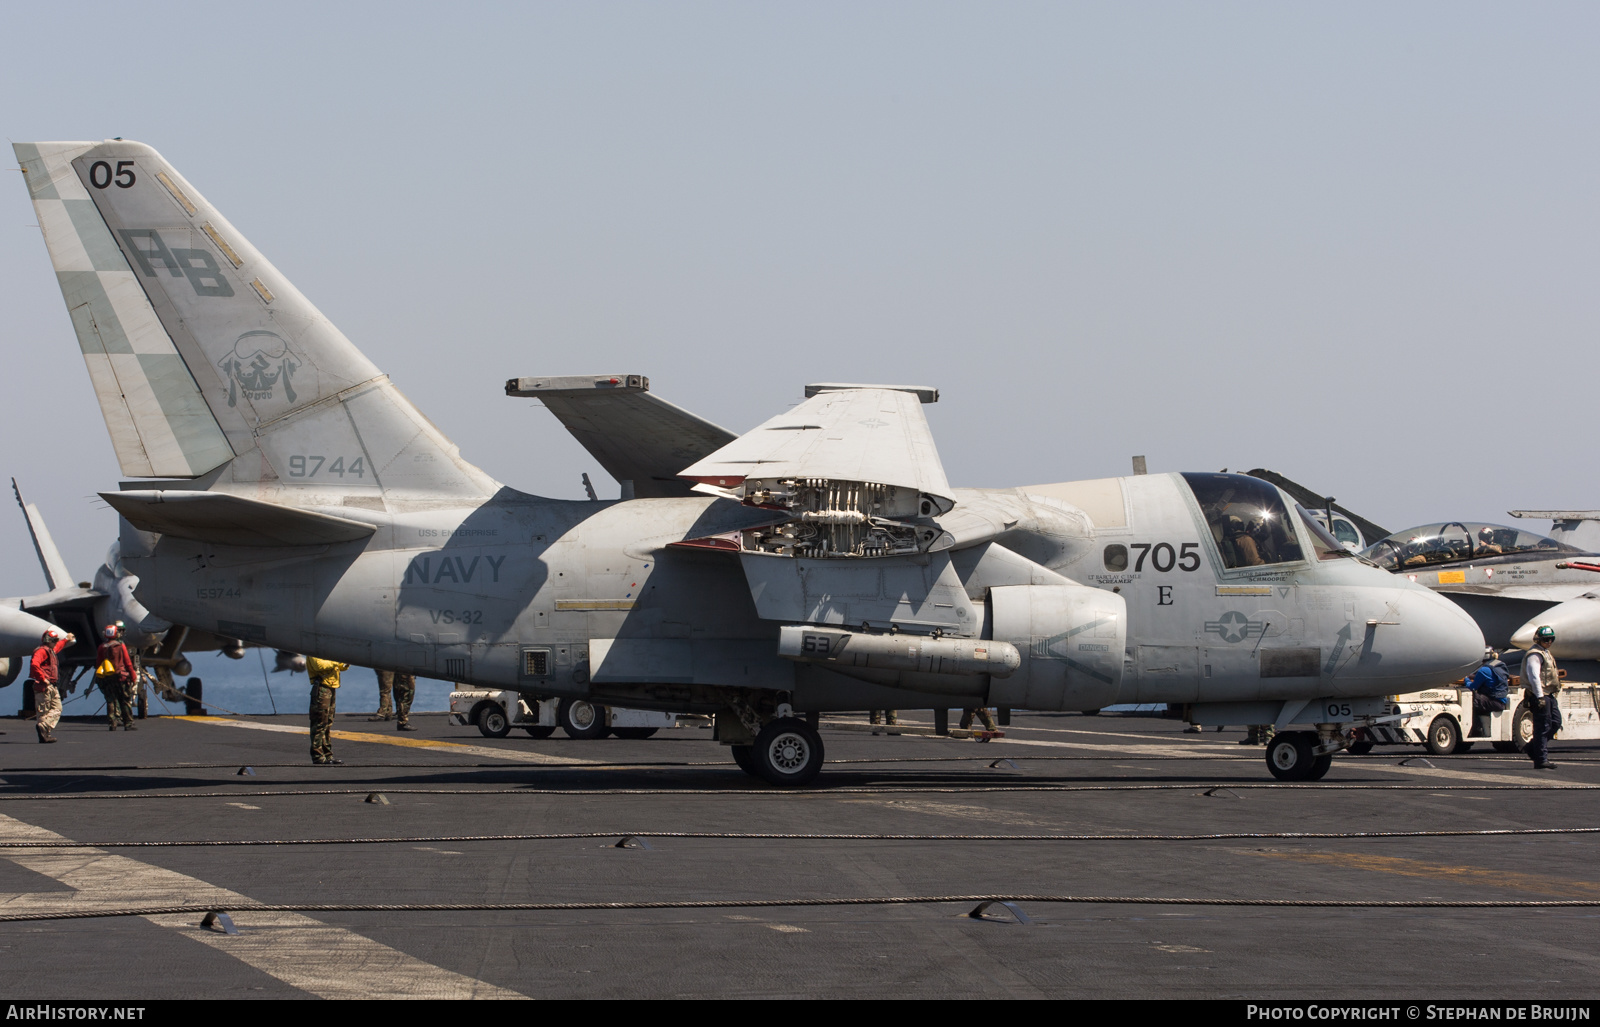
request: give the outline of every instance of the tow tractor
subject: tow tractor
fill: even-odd
[[[608,734],[625,739],[643,739],[651,737],[661,728],[678,726],[677,715],[670,713],[609,707],[578,699],[558,699],[524,695],[514,690],[461,690],[450,694],[450,719],[455,725],[475,725],[485,737],[505,738],[515,726],[536,739],[548,738],[559,726],[570,738],[583,740],[603,738]]]
[[[1445,687],[1390,697],[1392,712],[1402,715],[1396,722],[1363,728],[1349,751],[1360,755],[1381,744],[1424,745],[1432,755],[1449,755],[1470,750],[1477,742],[1488,742],[1495,751],[1506,753],[1521,751],[1532,737],[1532,714],[1521,694],[1521,678],[1513,675],[1509,710],[1473,717],[1471,691],[1460,687]],[[1556,737],[1561,740],[1600,739],[1600,684],[1564,681],[1557,698],[1564,725]],[[1564,668],[1559,673],[1564,680],[1568,674]]]

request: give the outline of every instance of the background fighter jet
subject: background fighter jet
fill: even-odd
[[[137,597],[159,616],[231,637],[387,668],[630,707],[716,713],[720,738],[747,770],[779,785],[808,782],[822,765],[822,740],[801,715],[831,709],[997,704],[1040,709],[1091,709],[1122,701],[1186,703],[1199,721],[1278,724],[1268,764],[1282,778],[1319,777],[1356,727],[1388,714],[1384,696],[1458,677],[1477,663],[1483,639],[1470,618],[1426,589],[1357,561],[1270,483],[1235,474],[1166,474],[1006,489],[954,489],[946,478],[921,408],[938,394],[925,386],[810,385],[805,401],[739,437],[652,399],[613,419],[596,398],[645,394],[643,377],[603,374],[579,385],[520,378],[507,391],[541,395],[632,489],[635,498],[611,502],[547,500],[503,486],[473,465],[159,153],[137,142],[17,144],[16,150],[119,459],[130,476],[164,479],[102,494],[121,516],[121,562],[139,578]]]
[[[1475,619],[1489,644],[1504,650],[1530,648],[1536,628],[1547,623],[1557,630],[1554,654],[1561,660],[1600,661],[1600,511],[1526,510],[1508,511],[1514,518],[1548,518],[1553,521],[1549,536],[1505,525],[1477,522],[1443,522],[1417,526],[1392,533],[1342,507],[1334,507],[1335,515],[1347,517],[1368,542],[1360,555],[1383,568],[1445,595]],[[1257,469],[1249,473],[1272,481],[1304,502],[1317,502],[1315,492],[1272,471]],[[1600,673],[1600,665],[1581,668],[1585,673]]]
[[[187,675],[192,668],[184,653],[217,650],[236,660],[243,657],[246,646],[239,640],[171,623],[149,612],[134,595],[139,579],[124,568],[120,558],[120,542],[114,542],[91,582],[77,581],[70,573],[37,506],[24,500],[14,478],[12,490],[22,511],[49,590],[34,596],[0,599],[0,688],[10,684],[23,672],[44,631],[52,627],[77,636],[77,642],[62,653],[61,662],[71,680],[93,661],[104,627],[119,624],[129,648],[140,655],[140,664],[153,672],[159,685],[174,698],[180,698],[173,685],[172,674]],[[281,651],[276,654],[274,670],[303,671],[303,656]]]

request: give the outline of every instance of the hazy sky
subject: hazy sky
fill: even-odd
[[[477,462],[516,489],[576,498],[585,469],[613,496],[615,486],[544,409],[503,395],[503,380],[523,374],[643,372],[660,395],[740,432],[798,400],[806,381],[933,383],[944,396],[928,413],[953,484],[1006,485],[1127,474],[1131,454],[1148,454],[1151,470],[1271,467],[1323,490],[1391,529],[1447,518],[1502,520],[1512,506],[1600,507],[1593,414],[1600,260],[1600,6],[1591,4],[1351,3],[584,3],[561,4],[6,4],[0,119],[11,141],[128,137],[155,145]],[[2,466],[44,510],[75,573],[87,578],[115,534],[115,518],[95,496],[120,477],[20,175],[0,179],[0,335],[8,391]],[[0,513],[0,595],[43,587],[19,512]]]

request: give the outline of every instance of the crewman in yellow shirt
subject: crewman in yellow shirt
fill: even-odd
[[[341,672],[349,669],[349,665],[309,655],[306,660],[306,668],[311,682],[310,715],[311,758],[314,765],[342,765],[343,761],[333,757],[330,733],[334,717]]]

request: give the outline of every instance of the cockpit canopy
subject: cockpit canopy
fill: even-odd
[[[1240,474],[1184,472],[1182,476],[1192,490],[1226,568],[1237,568],[1298,562],[1307,560],[1293,520],[1299,518],[1320,560],[1350,556],[1328,532],[1296,504],[1293,519],[1281,491],[1267,481]]]
[[[1473,522],[1446,522],[1416,527],[1388,536],[1367,549],[1361,555],[1381,567],[1394,571],[1515,554],[1529,553],[1554,556],[1582,551],[1545,536],[1502,525]]]

